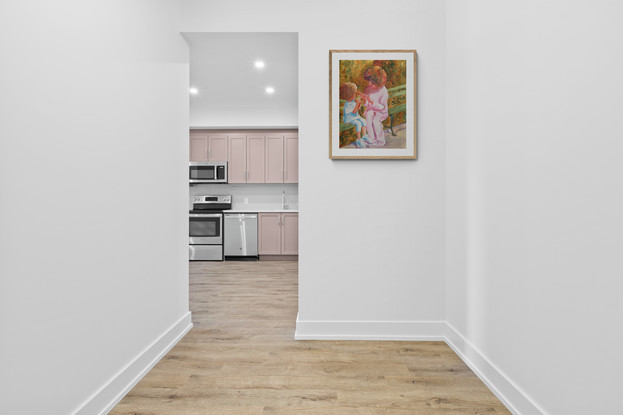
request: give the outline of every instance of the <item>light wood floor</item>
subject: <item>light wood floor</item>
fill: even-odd
[[[510,414],[506,409],[444,342],[297,341],[293,340],[297,307],[297,262],[193,262],[190,266],[190,305],[195,326],[113,410],[110,414],[161,415],[277,414],[382,415]]]

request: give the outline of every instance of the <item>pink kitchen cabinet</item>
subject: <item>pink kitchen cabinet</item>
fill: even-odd
[[[266,142],[265,135],[247,135],[247,155],[246,178],[246,183],[265,183],[265,173],[266,151],[265,146]]]
[[[298,138],[298,134],[286,134],[284,137],[284,183],[298,183],[298,153],[299,155],[298,146],[299,141]]]
[[[298,255],[298,213],[259,213],[258,228],[258,253],[261,255]]]
[[[228,183],[246,183],[247,150],[247,138],[245,134],[228,135]]]
[[[208,135],[204,133],[190,132],[190,144],[189,148],[190,152],[190,161],[208,161]]]
[[[190,135],[190,161],[228,161],[228,178],[230,183],[298,183],[298,132],[270,131],[229,131],[191,130]]]
[[[208,161],[228,161],[228,139],[227,135],[208,135]]]
[[[261,255],[281,255],[281,213],[258,213],[258,253]]]
[[[282,241],[282,255],[298,255],[298,213],[282,213],[281,237]]]
[[[229,135],[229,162],[228,167],[229,183],[265,183],[265,136],[262,134],[237,134],[235,135]]]
[[[199,132],[191,131],[190,136],[190,161],[228,161],[228,144],[227,135],[212,135],[205,132]]]
[[[298,183],[298,133],[275,133],[266,136],[266,183]]]
[[[283,183],[284,173],[284,142],[282,134],[276,133],[278,134],[271,134],[266,136],[266,183]]]

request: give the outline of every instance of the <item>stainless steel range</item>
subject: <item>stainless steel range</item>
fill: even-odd
[[[223,210],[231,209],[231,195],[202,195],[204,196],[194,196],[192,209],[189,213],[189,259],[192,261],[223,261]]]

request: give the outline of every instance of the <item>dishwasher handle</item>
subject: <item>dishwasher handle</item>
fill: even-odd
[[[248,214],[236,214],[230,213],[232,214],[225,214],[225,218],[231,218],[250,219],[257,219],[258,216],[257,213]]]

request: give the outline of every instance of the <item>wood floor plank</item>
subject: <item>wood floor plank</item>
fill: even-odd
[[[194,327],[130,392],[112,411],[112,415],[231,415],[235,414],[254,415],[318,414],[329,415],[408,415],[511,414],[444,342],[316,341],[294,341],[294,335],[297,306],[298,263],[294,261],[261,262],[194,262],[190,264],[190,303]]]

